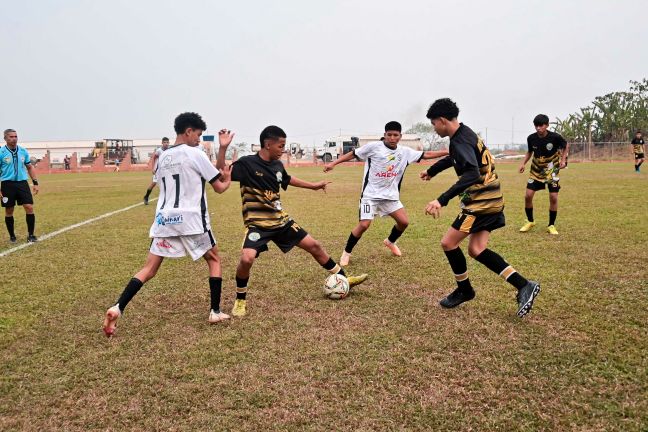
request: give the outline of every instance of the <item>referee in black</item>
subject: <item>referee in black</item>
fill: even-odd
[[[33,207],[33,198],[27,180],[27,174],[33,181],[33,193],[37,194],[39,190],[38,182],[27,150],[17,144],[18,140],[16,131],[12,129],[5,129],[4,134],[5,146],[0,149],[0,196],[1,206],[5,208],[5,222],[12,244],[17,241],[14,230],[14,220],[13,215],[16,202],[25,208],[28,233],[27,241],[36,243],[37,239],[34,234],[35,224],[35,217]]]

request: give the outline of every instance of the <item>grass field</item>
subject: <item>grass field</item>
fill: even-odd
[[[285,430],[289,431],[384,430],[513,431],[517,430],[648,431],[648,199],[648,174],[636,175],[630,162],[621,164],[573,164],[562,174],[557,238],[544,233],[548,212],[547,192],[538,192],[535,202],[537,229],[527,235],[516,232],[524,220],[523,197],[527,176],[516,173],[517,164],[497,165],[503,180],[508,226],[493,233],[490,247],[501,254],[524,275],[541,281],[542,291],[529,317],[517,319],[514,289],[472,259],[467,260],[477,299],[454,310],[441,310],[437,301],[454,288],[454,278],[438,242],[458,211],[455,198],[438,221],[424,215],[423,207],[456,179],[449,170],[427,184],[417,179],[421,167],[411,166],[401,190],[412,224],[399,243],[405,256],[393,259],[381,244],[392,224],[390,219],[377,220],[355,248],[350,273],[368,272],[371,278],[344,301],[325,300],[320,289],[326,274],[305,251],[295,250],[284,256],[274,247],[256,262],[250,282],[247,316],[223,326],[208,326],[209,295],[206,266],[203,261],[169,260],[131,303],[111,341],[99,329],[104,313],[145,260],[154,206],[140,207],[66,233],[0,259],[2,278],[0,293],[0,430]],[[146,172],[41,176],[42,191],[36,200],[37,236],[140,201],[150,177]],[[337,259],[356,220],[362,167],[341,166],[326,176],[319,168],[292,168],[288,173],[307,180],[333,179],[328,193],[289,188],[281,197],[287,211]],[[225,312],[230,310],[234,296],[234,272],[243,235],[238,186],[221,195],[209,193],[213,227],[223,259]],[[24,211],[16,209],[16,232],[25,240]],[[10,248],[4,226],[0,226],[0,251]]]

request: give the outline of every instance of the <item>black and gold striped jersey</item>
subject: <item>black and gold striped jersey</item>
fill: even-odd
[[[495,169],[492,155],[479,136],[462,123],[450,140],[449,155],[435,164],[428,170],[428,174],[433,175],[451,166],[455,169],[456,174],[460,177],[458,181],[438,198],[439,202],[445,206],[455,196],[460,195],[460,206],[463,213],[475,215],[493,214],[504,210],[504,202],[499,179]]]
[[[562,152],[566,147],[567,143],[561,135],[552,131],[548,131],[546,137],[540,137],[536,132],[527,137],[528,152],[533,154],[530,170],[530,178],[538,181],[545,182],[551,181],[556,178],[559,168]]]
[[[639,154],[644,153],[644,142],[643,138],[634,138],[631,143],[633,146],[633,150],[634,154]]]
[[[283,227],[290,219],[289,215],[283,210],[280,199],[280,188],[287,189],[291,178],[285,170],[283,163],[277,160],[273,161],[266,161],[257,154],[240,158],[232,166],[232,180],[239,182],[242,201],[242,211],[245,227],[252,226],[263,229],[274,229]]]

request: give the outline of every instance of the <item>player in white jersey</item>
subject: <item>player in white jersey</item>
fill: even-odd
[[[156,149],[152,157],[152,172],[153,176],[151,184],[148,187],[146,193],[144,197],[144,205],[148,205],[149,197],[153,189],[157,183],[157,170],[160,157],[163,152],[168,149],[169,145],[169,138],[163,136],[162,141],[162,146]]]
[[[351,160],[355,157],[365,161],[362,191],[360,199],[359,222],[351,232],[339,263],[344,266],[348,265],[353,249],[376,215],[392,217],[396,222],[390,234],[383,242],[394,256],[401,256],[401,252],[396,243],[409,224],[408,216],[400,199],[400,187],[405,170],[409,164],[419,162],[423,159],[430,159],[442,157],[448,154],[447,150],[437,151],[417,151],[407,147],[398,145],[402,136],[400,123],[391,121],[385,125],[384,140],[369,143],[350,152],[345,154],[338,159],[324,166],[324,173],[333,170],[335,165]]]
[[[110,338],[114,333],[117,321],[128,304],[146,282],[155,276],[165,257],[175,258],[184,256],[188,253],[196,261],[202,256],[207,263],[209,271],[209,282],[211,298],[211,307],[208,322],[212,324],[227,320],[230,316],[220,311],[222,279],[221,264],[215,239],[211,231],[205,187],[208,182],[216,193],[223,193],[230,185],[230,169],[225,167],[219,171],[197,147],[206,124],[197,113],[182,113],[175,120],[174,127],[177,134],[175,144],[165,151],[159,161],[157,173],[160,196],[157,205],[155,219],[150,229],[151,245],[145,265],[129,282],[115,304],[107,310],[103,326],[104,333]],[[234,135],[222,129],[219,133],[219,142],[230,143]]]

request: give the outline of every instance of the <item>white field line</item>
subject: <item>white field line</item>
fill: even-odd
[[[38,242],[34,243],[24,243],[18,246],[11,248],[0,253],[0,258],[7,256],[15,252],[56,236],[63,233],[74,229],[97,221],[119,213],[124,212],[139,206],[144,205],[142,201],[139,203],[117,210],[71,225],[38,237]],[[157,198],[149,199],[149,202],[153,202],[157,200]]]

